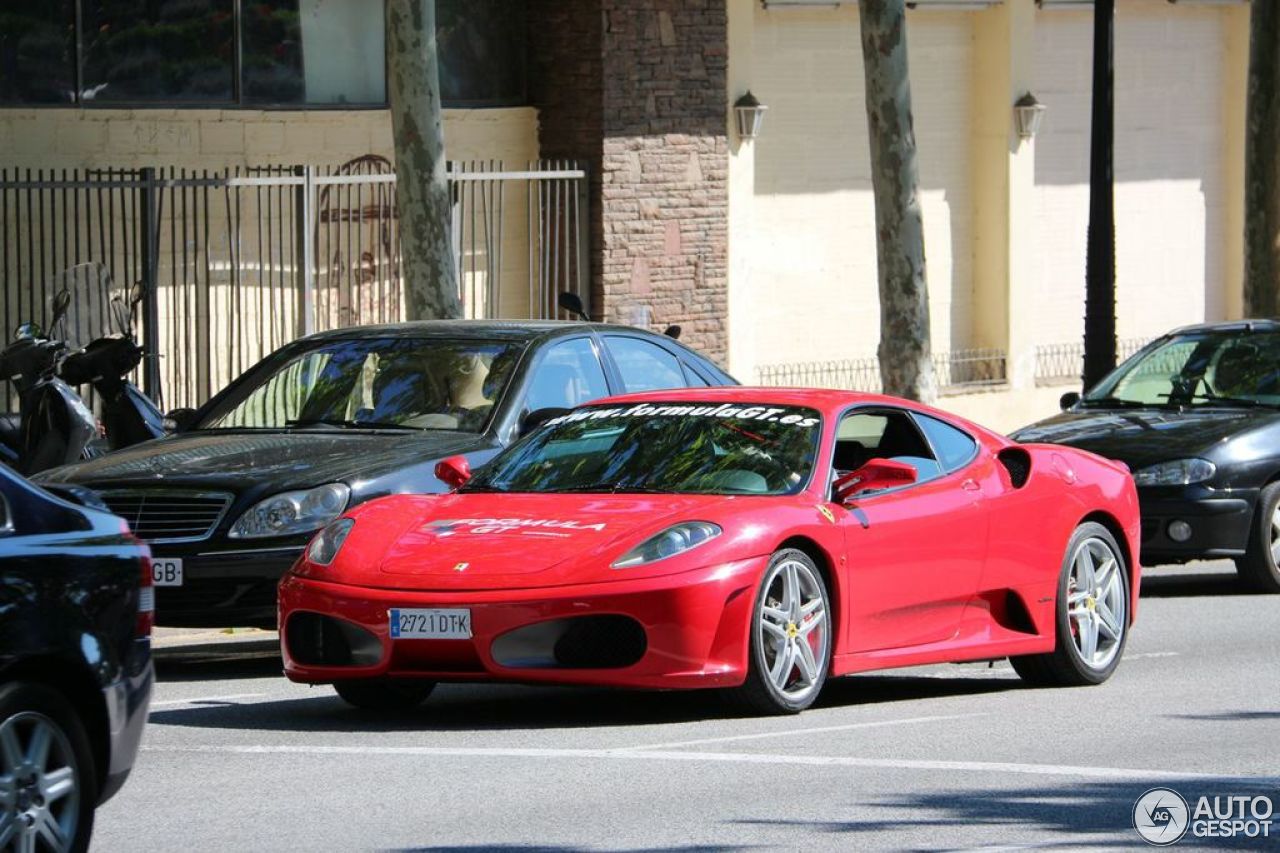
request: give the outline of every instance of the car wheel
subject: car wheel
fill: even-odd
[[[57,692],[41,685],[18,682],[0,687],[0,850],[29,850],[44,849],[77,853],[88,849],[97,797],[96,773],[88,737],[71,704]]]
[[[750,627],[748,672],[746,682],[730,694],[731,701],[751,713],[770,714],[797,713],[812,705],[822,689],[830,668],[832,625],[828,592],[821,574],[811,558],[800,550],[784,549],[773,555],[765,572],[756,595]]]
[[[377,680],[371,679],[334,682],[334,687],[339,696],[350,705],[361,709],[379,711],[407,711],[418,707],[434,689],[436,683],[430,681],[385,679]]]
[[[1245,555],[1235,560],[1240,579],[1252,590],[1265,593],[1280,593],[1280,481],[1267,486],[1261,491]]]
[[[1119,664],[1127,638],[1130,612],[1128,568],[1122,552],[1111,533],[1099,523],[1085,523],[1078,527],[1069,541],[1061,568],[1057,594],[1055,625],[1056,647],[1052,653],[1009,658],[1011,664],[1025,682],[1042,686],[1077,686],[1098,684],[1107,680]]]

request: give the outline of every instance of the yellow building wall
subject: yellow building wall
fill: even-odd
[[[233,166],[291,165],[336,165],[367,153],[392,157],[391,121],[388,110],[269,111],[250,110],[132,109],[0,109],[0,167],[75,168],[166,166],[217,169]],[[538,157],[537,111],[530,107],[475,110],[446,110],[444,124],[447,154],[452,161],[501,160],[519,168]]]

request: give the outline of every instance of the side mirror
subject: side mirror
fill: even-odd
[[[1072,391],[1063,394],[1059,401],[1061,410],[1065,411],[1078,403],[1081,398],[1080,393]]]
[[[586,313],[582,302],[579,296],[566,290],[558,295],[558,304],[559,308],[571,314],[575,315],[584,321],[590,322],[590,318]]]
[[[164,418],[164,430],[178,433],[187,431],[195,422],[197,410],[193,408],[179,408],[170,411]]]
[[[547,407],[525,413],[520,419],[518,429],[518,435],[522,437],[552,419],[569,413],[571,409],[560,407]]]
[[[470,465],[465,456],[458,455],[449,457],[438,462],[435,468],[435,475],[452,490],[456,490],[466,483],[472,476]]]
[[[39,324],[32,322],[28,322],[20,325],[16,328],[14,335],[15,340],[31,340],[43,338],[43,331]]]
[[[835,499],[842,504],[859,493],[910,484],[917,480],[917,472],[915,467],[907,463],[886,459],[872,459],[861,467],[836,480],[834,484]]]

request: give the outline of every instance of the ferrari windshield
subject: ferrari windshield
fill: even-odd
[[[1141,352],[1111,373],[1083,398],[1085,406],[1280,406],[1280,332],[1236,328],[1190,332],[1169,337]]]
[[[479,432],[484,429],[511,376],[523,345],[488,341],[390,337],[329,340],[278,364],[271,370],[253,374],[199,422],[197,429],[306,429],[361,428],[422,429]]]
[[[743,403],[722,404],[682,402],[583,407],[548,422],[543,428],[499,456],[464,487],[465,491],[567,492],[638,492],[778,495],[798,492],[809,479],[816,455],[821,419],[814,409]]]

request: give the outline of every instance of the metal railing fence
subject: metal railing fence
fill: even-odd
[[[877,393],[883,391],[878,359],[874,355],[861,358],[762,365],[757,368],[757,383],[769,386],[822,387]],[[944,390],[959,390],[999,385],[1007,381],[1007,358],[1004,350],[988,349],[967,349],[935,354],[933,360],[935,373],[939,387]]]
[[[218,171],[182,169],[0,170],[0,332],[6,337],[23,321],[47,322],[51,285],[61,269],[89,261],[103,262],[119,287],[142,281],[148,286],[138,333],[154,357],[143,361],[142,387],[167,408],[199,404],[273,349],[305,334],[335,327],[405,320],[394,172],[386,159],[369,155],[336,167],[311,166],[240,168]],[[568,161],[539,161],[517,170],[489,161],[448,164],[453,198],[453,235],[464,316],[475,318],[543,318],[556,316],[556,294],[571,290],[589,304],[586,169]],[[7,387],[7,410],[17,405]]]
[[[1084,347],[1082,340],[1070,343],[1040,345],[1035,348],[1035,383],[1040,386],[1080,383],[1083,375],[1084,355]],[[1121,363],[1134,354],[1149,342],[1151,338],[1130,338],[1117,341],[1117,363]]]

